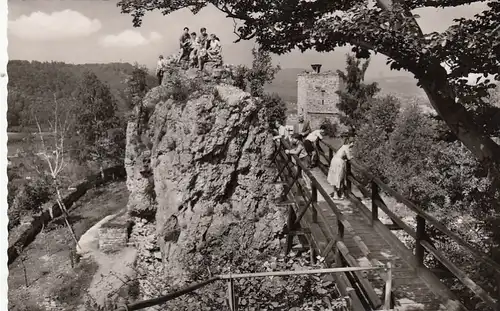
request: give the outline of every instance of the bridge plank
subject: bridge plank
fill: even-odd
[[[402,306],[407,306],[411,305],[420,306],[420,310],[445,310],[441,302],[440,298],[435,295],[432,290],[417,274],[414,268],[409,265],[401,258],[399,258],[397,251],[390,246],[388,242],[374,231],[365,215],[352,203],[346,200],[335,200],[337,206],[351,226],[357,237],[361,239],[362,243],[356,242],[353,235],[346,230],[344,240],[346,245],[349,249],[349,253],[358,261],[370,255],[371,259],[382,262],[393,261],[395,267],[392,274],[393,278],[393,284],[395,291],[396,304]],[[335,215],[331,210],[322,197],[323,202],[319,204],[321,212],[325,214],[330,226],[336,227],[337,220]],[[311,171],[316,179],[329,194],[334,189],[327,183],[325,174],[320,169],[315,169]],[[371,273],[369,278],[376,289],[381,289],[384,284],[383,280]]]

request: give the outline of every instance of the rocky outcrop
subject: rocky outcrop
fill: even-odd
[[[130,194],[128,209],[131,215],[156,221],[156,243],[160,246],[164,275],[177,282],[188,281],[194,270],[208,270],[203,265],[230,263],[232,259],[223,250],[235,253],[279,248],[278,236],[285,224],[285,210],[274,203],[280,194],[272,182],[277,172],[273,169],[270,162],[274,149],[270,134],[267,128],[268,120],[266,110],[259,100],[233,86],[222,83],[231,81],[231,73],[226,69],[221,69],[214,76],[200,76],[193,72],[182,73],[170,72],[163,85],[150,90],[137,113],[143,114],[128,123],[126,156],[127,184]],[[217,266],[210,268],[217,270]]]

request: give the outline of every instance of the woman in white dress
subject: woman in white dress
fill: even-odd
[[[343,197],[343,193],[345,189],[346,173],[346,161],[352,159],[352,154],[351,149],[354,143],[347,139],[342,147],[336,152],[331,161],[329,169],[328,174],[327,180],[329,184],[333,186],[334,190],[330,195],[335,199],[339,199]]]

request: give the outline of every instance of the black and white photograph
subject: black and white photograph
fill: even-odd
[[[6,250],[0,310],[17,311],[448,311],[500,311],[500,0],[7,0],[1,4],[1,84],[4,155],[4,216],[0,218]]]

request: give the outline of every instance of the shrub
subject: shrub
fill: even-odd
[[[67,274],[65,274],[60,278],[59,283],[51,291],[53,296],[60,304],[79,305],[85,292],[98,268],[98,266],[94,261],[86,260],[81,262],[74,270]]]
[[[233,85],[239,88],[244,91],[248,90],[247,89],[247,77],[249,70],[250,69],[245,66],[241,65],[239,65],[235,67],[231,73],[231,77],[233,81]]]
[[[278,121],[282,124],[284,124],[286,120],[286,113],[287,109],[286,104],[279,95],[275,94],[264,94],[262,97],[262,103],[264,106],[265,116],[270,127],[273,128],[276,121]]]
[[[42,205],[50,200],[54,194],[52,184],[48,177],[44,176],[39,176],[30,183],[26,183],[22,189],[17,193],[16,197],[13,202],[12,207],[17,210],[22,214],[28,213],[31,214],[40,212]]]
[[[200,77],[192,78],[188,78],[175,67],[168,67],[163,78],[167,80],[166,84],[168,88],[168,94],[166,94],[167,97],[171,97],[174,100],[182,103],[186,103],[188,99],[194,95],[198,95],[207,91],[206,84]]]
[[[331,120],[324,118],[322,122],[321,123],[320,128],[324,129],[325,135],[325,136],[330,137],[334,137],[337,135],[338,131],[338,124],[331,121]]]

